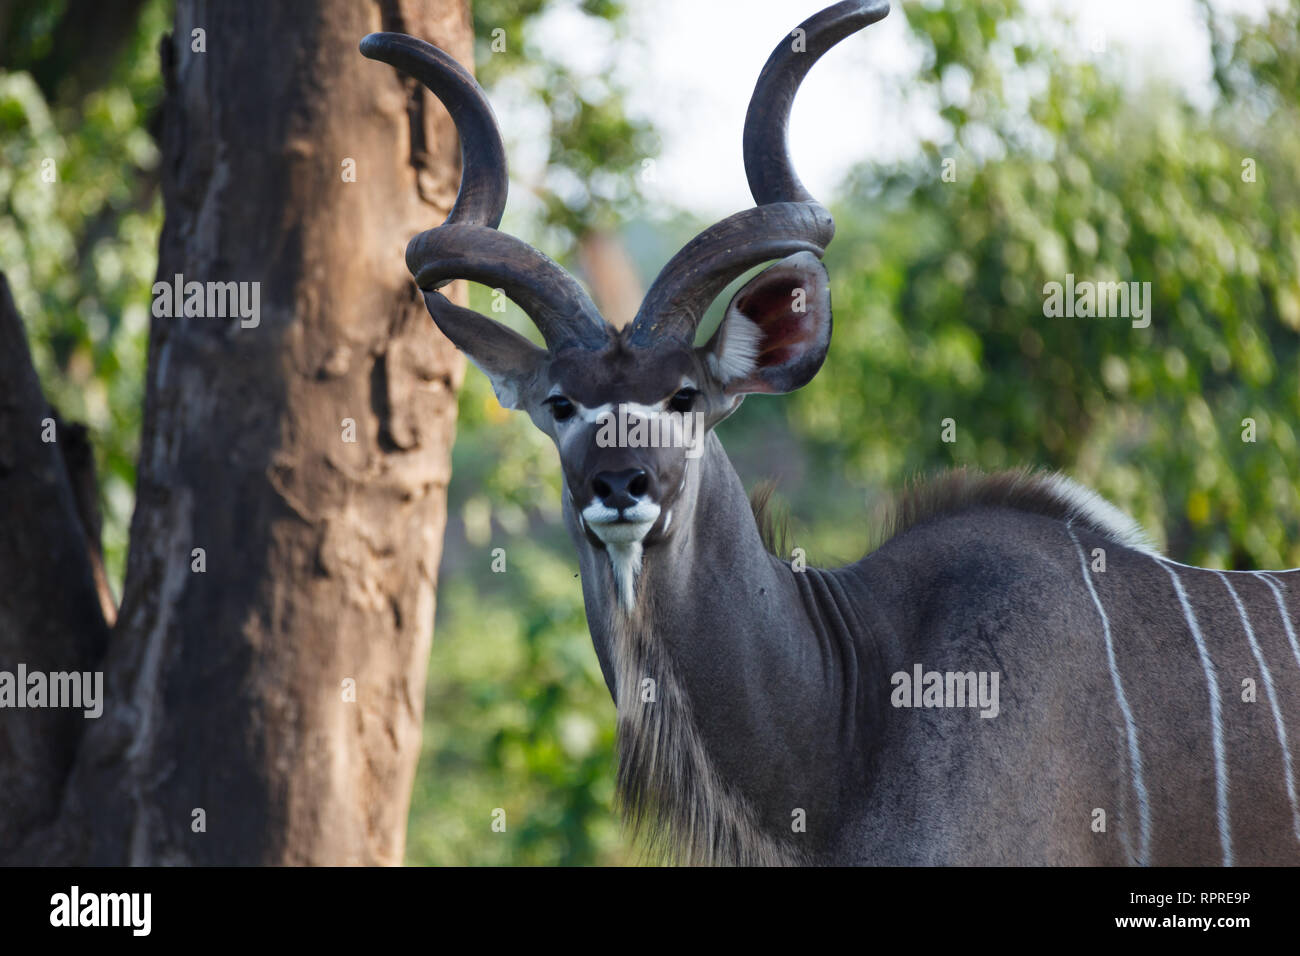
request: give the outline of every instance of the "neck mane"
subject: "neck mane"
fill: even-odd
[[[616,676],[617,736],[619,757],[617,791],[624,822],[634,838],[641,838],[648,853],[680,864],[757,866],[796,865],[804,862],[797,853],[776,843],[758,826],[755,813],[744,797],[720,777],[698,730],[690,699],[677,673],[675,663],[653,627],[653,589],[642,580],[633,609],[611,605],[607,622]]]

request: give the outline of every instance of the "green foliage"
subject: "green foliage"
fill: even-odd
[[[839,320],[827,368],[793,403],[799,428],[818,442],[825,467],[843,466],[868,485],[893,486],[905,474],[962,462],[993,468],[1025,463],[1066,469],[1127,509],[1167,541],[1179,559],[1216,566],[1272,567],[1300,565],[1300,468],[1294,426],[1300,419],[1300,167],[1295,7],[1258,29],[1244,26],[1230,57],[1236,81],[1207,115],[1160,87],[1127,97],[1092,64],[1073,62],[1029,42],[1019,20],[989,23],[991,6],[907,9],[913,28],[931,52],[919,80],[941,103],[952,128],[945,142],[927,144],[923,163],[861,170],[836,211],[842,228],[828,258]],[[1043,286],[1071,273],[1079,280],[1151,282],[1151,327],[1135,328],[1124,318],[1045,318]],[[1010,91],[1030,86],[1049,64],[1041,91],[1019,103]],[[959,427],[955,445],[940,442],[940,421],[951,416]],[[1257,422],[1258,441],[1243,442],[1243,419]],[[956,182],[942,180],[943,159],[955,159]],[[950,81],[954,70],[970,78],[969,88]]]
[[[456,576],[443,587],[427,694],[428,720],[410,820],[407,861],[422,864],[613,864],[625,857],[612,807],[614,711],[591,647],[579,599],[576,558],[558,558],[559,541],[538,545],[523,537],[501,534],[471,552],[486,572],[495,547],[504,546],[505,572]],[[493,831],[493,811],[505,810],[505,832]]]
[[[657,153],[657,139],[651,124],[628,116],[623,105],[626,91],[611,78],[611,69],[621,47],[617,41],[624,13],[623,0],[484,0],[473,4],[478,79],[497,103],[510,94],[503,80],[515,79],[545,106],[550,120],[550,149],[545,181],[534,187],[544,209],[538,227],[548,231],[559,259],[567,258],[583,235],[594,229],[612,227],[641,210],[640,196],[635,186],[643,162]],[[533,41],[541,18],[558,12],[580,15],[603,40],[599,45],[605,60],[597,69],[579,71],[565,61],[540,53]]]
[[[100,480],[106,562],[111,582],[120,585],[131,506],[142,402],[150,290],[156,268],[161,209],[156,189],[158,153],[146,126],[162,94],[154,39],[167,28],[167,3],[157,0],[145,5],[135,37],[114,72],[82,102],[67,104],[47,102],[28,72],[0,72],[0,256],[26,324],[35,362],[47,396],[65,418],[91,426]],[[14,24],[16,34],[38,51],[53,46],[54,6],[29,10],[31,18]]]

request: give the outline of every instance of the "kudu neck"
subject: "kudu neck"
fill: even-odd
[[[608,556],[577,533],[589,624],[598,656],[619,712],[620,794],[634,823],[642,816],[652,833],[674,832],[668,843],[695,860],[702,853],[715,861],[794,862],[811,843],[789,837],[791,812],[809,813],[834,791],[829,755],[845,684],[843,648],[831,651],[822,606],[828,593],[819,581],[809,581],[766,552],[742,484],[716,437],[710,434],[704,454],[690,464],[672,535],[644,551],[633,605],[622,605]],[[719,842],[709,848],[681,845],[681,833],[712,833]],[[768,765],[756,766],[752,756],[763,752]]]

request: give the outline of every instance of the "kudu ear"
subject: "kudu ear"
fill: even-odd
[[[437,291],[423,291],[426,304],[437,326],[469,360],[487,375],[502,406],[509,409],[520,409],[524,397],[548,359],[548,353],[511,329],[472,310],[455,305]]]
[[[755,276],[734,296],[716,333],[705,347],[707,365],[728,394],[767,393],[777,394],[792,391],[808,383],[823,364],[829,347],[832,324],[828,274],[819,260],[809,252],[799,252],[782,260]]]

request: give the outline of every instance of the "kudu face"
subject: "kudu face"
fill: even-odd
[[[786,392],[808,382],[824,361],[831,332],[826,272],[812,255],[802,252],[761,272],[735,296],[718,331],[699,349],[675,337],[638,348],[610,328],[608,345],[596,350],[570,348],[552,355],[534,347],[518,347],[512,364],[502,364],[500,354],[469,356],[481,367],[489,367],[498,394],[513,407],[525,409],[537,426],[555,442],[562,466],[566,494],[585,536],[595,547],[657,544],[690,521],[692,503],[685,491],[689,466],[701,456],[707,431],[733,412],[749,392]]]
[[[524,410],[555,443],[563,466],[566,499],[587,541],[595,548],[623,549],[655,545],[691,523],[693,504],[688,478],[709,429],[735,410],[747,393],[785,393],[807,383],[824,362],[832,328],[828,278],[819,260],[835,230],[830,215],[808,193],[792,169],[785,140],[792,100],[805,73],[830,46],[889,12],[885,0],[844,0],[807,21],[773,52],[755,87],[745,125],[743,158],[756,206],[721,221],[694,238],[666,265],[650,289],[634,321],[620,331],[605,321],[579,284],[550,259],[498,229],[508,185],[504,151],[490,106],[474,79],[443,51],[403,34],[374,34],[363,39],[361,51],[417,77],[448,107],[461,136],[464,173],[457,201],[445,223],[412,239],[406,258],[438,327],[489,377],[502,406]],[[450,303],[436,289],[461,277],[502,289],[530,315],[548,344],[544,350],[494,320]],[[750,269],[776,260],[735,294],[715,335],[698,349],[694,343],[700,320],[715,296]]]

